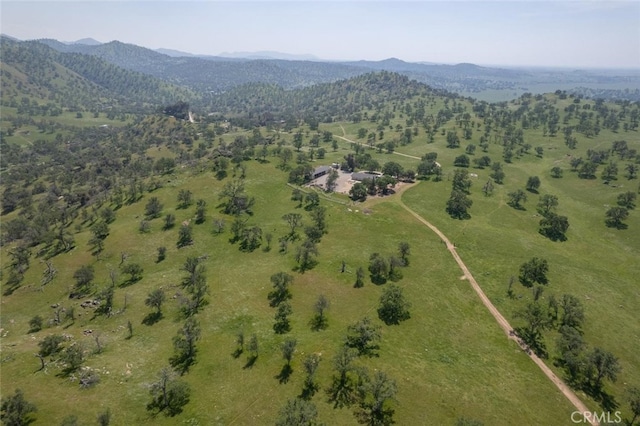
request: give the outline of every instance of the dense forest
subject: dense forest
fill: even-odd
[[[95,48],[3,40],[0,148],[3,315],[1,319],[3,422],[14,416],[55,424],[175,424],[230,424],[316,424],[419,424],[427,418],[435,424],[567,424],[573,408],[532,362],[527,353],[537,354],[595,412],[605,410],[632,424],[640,412],[640,367],[638,360],[637,285],[640,219],[635,208],[638,193],[640,105],[635,101],[595,99],[561,90],[545,94],[526,93],[511,102],[489,103],[435,88],[390,70],[355,74],[343,80],[326,68],[318,85],[304,79],[319,69],[296,63],[285,73],[270,61],[238,61],[248,73],[232,83],[211,82],[214,60],[200,58],[190,72],[201,77],[177,78],[191,62],[180,58],[164,63],[163,55],[117,42]],[[513,323],[519,346],[504,337],[480,305],[442,243],[407,211],[430,220],[447,234],[496,307]],[[355,172],[371,175],[339,193],[336,181]],[[124,49],[139,69],[132,71],[112,64]],[[308,186],[320,167],[328,168],[325,185]],[[271,66],[281,80],[253,81]],[[57,389],[59,402],[41,390]]]
[[[32,115],[49,116],[61,113],[61,108],[73,111],[105,111],[111,109],[117,111],[125,107],[128,112],[149,112],[153,107],[196,96],[191,90],[173,85],[147,75],[126,70],[94,56],[73,53],[61,54],[45,45],[37,42],[17,42],[1,37],[3,67],[2,71],[3,105],[7,107],[19,108],[21,112],[29,113],[31,108],[37,109]]]

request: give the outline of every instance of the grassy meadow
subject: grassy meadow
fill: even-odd
[[[127,117],[123,120],[119,119],[108,119],[105,113],[98,113],[96,117],[92,112],[85,111],[79,119],[76,112],[65,111],[55,116],[42,118],[37,116],[33,117],[33,123],[24,124],[14,131],[12,135],[4,134],[3,137],[8,144],[12,144],[20,146],[32,146],[37,140],[52,141],[56,140],[57,135],[60,134],[63,138],[67,138],[71,134],[70,130],[77,128],[88,128],[106,125],[110,127],[122,127],[132,122],[131,117]],[[0,120],[0,124],[3,130],[13,128],[12,118],[17,116],[18,108],[6,107],[3,106]]]
[[[165,186],[132,205],[120,208],[99,260],[93,258],[87,245],[88,231],[76,234],[76,249],[52,259],[59,275],[40,292],[41,265],[35,258],[22,287],[2,300],[2,392],[8,392],[19,386],[38,408],[37,423],[58,424],[69,414],[76,415],[81,424],[90,423],[107,408],[111,410],[114,424],[175,424],[176,420],[198,424],[272,424],[285,400],[300,394],[303,378],[301,360],[305,353],[321,353],[318,381],[323,389],[313,397],[322,420],[328,424],[353,424],[355,419],[349,409],[333,409],[323,392],[330,382],[332,357],[341,344],[347,326],[367,315],[378,321],[375,310],[382,288],[366,280],[365,288],[353,288],[356,267],[367,265],[369,256],[374,250],[386,255],[394,253],[400,240],[411,244],[411,265],[403,270],[404,277],[400,282],[412,304],[411,319],[398,326],[384,326],[379,357],[357,359],[360,365],[387,372],[398,384],[396,419],[399,424],[447,424],[459,417],[479,418],[487,424],[524,424],[534,418],[551,425],[570,416],[571,406],[504,335],[464,281],[459,281],[459,270],[435,236],[390,199],[369,201],[371,213],[363,215],[362,208],[323,201],[328,210],[329,231],[320,244],[319,265],[303,274],[291,272],[295,264],[292,253],[279,254],[275,243],[270,251],[241,252],[228,242],[231,233],[214,234],[211,218],[222,217],[216,208],[222,183],[209,173],[194,175],[185,172],[166,181]],[[178,418],[153,417],[144,409],[149,400],[148,387],[172,354],[171,340],[182,322],[176,299],[186,256],[208,256],[206,262],[210,304],[197,316],[203,330],[196,363],[184,378],[192,387],[191,401]],[[279,237],[288,231],[281,215],[300,210],[308,222],[308,215],[289,200],[292,189],[282,183],[287,177],[272,164],[251,163],[247,173],[247,191],[256,197],[255,213],[248,221]],[[128,262],[140,263],[144,269],[143,278],[135,284],[117,287],[112,318],[93,317],[92,310],[79,307],[81,301],[66,299],[75,269],[84,264],[95,265],[97,289],[107,287],[109,269],[117,269],[122,251],[129,253]],[[42,336],[62,332],[83,343],[89,355],[85,365],[100,372],[101,382],[92,389],[82,390],[73,378],[58,377],[59,369],[53,363],[38,373],[39,362],[33,355]],[[292,329],[289,335],[299,340],[289,383],[280,384],[276,377],[284,364],[278,347],[285,337],[272,332],[274,308],[268,307],[269,275],[284,270],[294,275]],[[148,197],[157,196],[164,205],[163,214],[174,213],[179,223],[192,217],[194,208],[176,209],[178,190],[189,189],[209,204],[208,221],[194,227],[194,245],[177,250],[177,229],[162,231],[162,219],[153,220],[149,234],[139,234],[138,227]],[[28,334],[28,321],[35,313],[51,319],[53,304],[76,305],[77,320]],[[260,355],[253,368],[244,368],[247,356],[233,357],[235,334],[240,330],[259,337]],[[163,288],[168,296],[163,319],[150,327],[141,323],[151,309],[143,305],[147,294],[155,288]],[[330,298],[329,327],[323,331],[311,331],[312,306],[320,293]],[[167,259],[156,264],[156,247],[167,246]],[[94,355],[96,334],[104,346],[102,353]],[[127,339],[126,321],[133,322],[133,338]],[[343,259],[347,265],[346,273],[339,272]],[[424,184],[409,193],[428,187]]]
[[[626,161],[618,161],[618,179],[605,184],[600,177],[601,165],[594,179],[581,179],[571,169],[570,160],[575,157],[588,157],[587,150],[609,150],[615,140],[626,140],[631,148],[640,148],[637,132],[612,132],[606,129],[592,139],[577,134],[577,148],[573,151],[566,146],[562,135],[544,136],[542,129],[525,132],[525,142],[545,149],[541,158],[532,151],[506,164],[502,158],[502,146],[492,141],[487,152],[477,149],[470,159],[486,155],[502,163],[506,176],[503,185],[496,184],[492,195],[484,196],[481,188],[490,178],[491,169],[468,168],[472,178],[470,220],[454,220],[445,212],[445,205],[450,193],[454,158],[464,153],[464,149],[469,142],[477,145],[482,130],[478,127],[470,141],[461,140],[460,149],[447,148],[444,132],[436,134],[435,143],[428,143],[423,133],[409,145],[397,147],[395,152],[419,157],[429,152],[436,152],[443,167],[443,181],[425,181],[401,194],[405,203],[444,232],[457,247],[458,252],[496,307],[517,327],[525,322],[513,315],[532,299],[532,293],[517,282],[520,265],[535,256],[549,260],[549,285],[545,287],[542,300],[567,294],[576,295],[585,307],[584,337],[589,347],[599,347],[610,351],[619,359],[621,371],[616,382],[606,384],[607,392],[613,393],[615,403],[622,412],[631,415],[625,396],[628,388],[640,383],[640,368],[637,312],[639,308],[637,277],[640,272],[640,215],[633,209],[625,221],[629,228],[620,230],[605,226],[605,212],[616,204],[617,196],[625,191],[638,192],[638,179],[629,180],[623,176]],[[539,199],[543,194],[553,194],[559,198],[558,214],[568,216],[570,225],[565,242],[554,242],[538,233],[541,216],[535,209]],[[541,184],[537,192],[526,191],[527,199],[523,209],[517,210],[508,205],[508,193],[524,188],[529,176],[539,176]],[[554,366],[556,332],[547,332],[544,340],[550,355],[547,363],[562,378],[564,372]],[[335,133],[356,141],[358,125],[330,126]],[[384,161],[396,161],[406,168],[415,167],[418,161],[399,155],[383,154]],[[516,277],[515,298],[506,296],[510,277]],[[556,165],[563,169],[563,178],[552,178],[550,171]],[[577,392],[588,405],[596,409],[599,405],[582,392]],[[573,100],[556,100],[560,112]]]
[[[623,138],[640,150],[636,132],[614,134],[606,129],[591,140],[578,135],[578,149],[568,150],[561,135],[546,138],[539,129],[525,132],[525,142],[545,148],[541,159],[532,151],[506,165],[502,160],[502,146],[492,142],[486,154],[479,149],[470,157],[488,155],[503,163],[506,177],[490,197],[480,191],[491,170],[473,168],[471,220],[453,220],[445,213],[445,204],[450,192],[454,158],[482,135],[479,129],[457,149],[446,149],[444,132],[439,131],[431,144],[421,130],[410,145],[396,147],[396,152],[418,157],[436,151],[444,172],[442,181],[417,182],[396,195],[354,203],[341,194],[320,197],[327,210],[328,232],[319,244],[318,265],[304,273],[294,272],[296,243],[290,243],[287,254],[279,252],[278,239],[289,231],[282,215],[297,211],[309,225],[309,213],[291,199],[292,188],[286,184],[288,174],[276,167],[281,160],[270,155],[266,162],[246,161],[246,190],[256,203],[246,223],[274,236],[269,250],[265,241],[254,252],[243,252],[230,241],[233,217],[222,214],[219,193],[233,175],[219,181],[209,167],[183,168],[161,178],[162,187],[119,209],[99,258],[91,254],[89,224],[78,218],[72,224],[76,248],[51,259],[58,272],[51,284],[40,286],[45,258],[33,256],[22,286],[1,299],[1,391],[4,396],[19,387],[38,408],[35,424],[59,424],[71,414],[82,424],[94,424],[97,416],[109,408],[115,425],[151,424],[230,425],[274,424],[284,402],[301,394],[304,377],[301,360],[309,353],[321,354],[317,378],[320,389],[313,397],[321,421],[328,425],[356,424],[351,408],[334,409],[324,392],[331,382],[333,357],[342,344],[348,325],[368,315],[382,328],[379,357],[359,357],[355,364],[387,373],[398,384],[394,418],[399,425],[452,425],[461,417],[479,420],[486,425],[570,425],[573,407],[514,342],[510,342],[486,310],[439,239],[399,205],[400,199],[446,234],[493,303],[515,326],[520,324],[513,314],[531,299],[531,291],[515,283],[515,298],[506,297],[508,278],[517,275],[520,264],[534,256],[549,259],[549,284],[541,297],[571,293],[584,303],[586,314],[584,333],[587,343],[613,352],[623,368],[618,381],[605,387],[616,397],[623,414],[630,415],[623,395],[628,385],[640,385],[639,299],[637,277],[640,273],[640,214],[634,209],[626,221],[629,229],[619,230],[605,227],[605,212],[623,190],[638,191],[638,181],[623,178],[622,166],[617,180],[606,186],[601,179],[580,180],[568,165],[571,156],[584,155],[589,148],[609,149],[613,141]],[[184,321],[178,305],[186,257],[203,257],[209,289],[208,303],[196,316],[202,331],[195,364],[182,378],[192,387],[190,401],[179,416],[153,415],[144,408],[150,402],[149,387],[173,353],[172,340]],[[399,283],[411,305],[411,319],[390,327],[378,320],[376,310],[384,285],[372,284],[367,273],[364,288],[353,288],[357,267],[367,268],[370,254],[395,255],[399,242],[409,242],[412,251]],[[63,334],[84,346],[87,359],[84,365],[99,372],[101,382],[89,389],[80,389],[76,374],[65,378],[55,361],[39,372],[38,342],[48,334]],[[79,306],[86,299],[68,299],[75,271],[84,264],[95,267],[94,291],[108,287],[112,270],[117,276],[113,316],[106,318]],[[291,331],[284,336],[273,332],[275,308],[269,307],[270,276],[278,272],[293,274]],[[570,226],[566,242],[553,242],[538,234],[537,199],[546,192],[559,196],[558,213],[569,217]],[[193,219],[198,198],[207,202],[207,218],[203,224],[193,224],[193,245],[176,248],[180,223]],[[35,314],[52,320],[55,305],[75,308],[76,319],[29,333],[29,321]],[[539,194],[530,193],[522,211],[507,205],[509,191],[524,187],[528,176],[540,176]],[[322,123],[319,128],[358,142],[358,128],[376,131],[375,123]],[[159,287],[167,294],[162,318],[153,325],[143,324],[151,309],[143,303],[148,294]],[[259,337],[259,357],[251,367],[246,352],[234,358],[237,332]],[[321,293],[330,299],[327,330],[312,331],[313,305]],[[290,378],[282,383],[278,377],[285,363],[280,348],[286,336],[298,339]],[[156,196],[163,205],[161,217],[151,220],[149,233],[138,231],[147,201]],[[119,270],[122,252],[129,254],[126,263],[139,263],[144,269],[141,280],[130,285]],[[352,147],[340,138],[335,152],[325,143],[326,157],[312,165],[339,163]],[[419,159],[367,150],[381,165],[390,160],[415,170]],[[563,373],[553,366],[556,334],[549,332],[544,336],[551,356],[547,362],[561,377]],[[192,191],[194,204],[181,210],[176,197],[182,189]],[[400,112],[393,119],[384,140],[398,137],[394,127],[405,123]],[[168,150],[155,147],[146,152],[151,159],[176,155]],[[552,179],[548,171],[557,164],[564,169],[564,178]],[[176,216],[176,227],[163,231],[164,215]],[[214,232],[214,219],[225,219],[223,233]],[[166,259],[157,263],[157,247],[167,247]],[[590,409],[601,410],[596,402],[578,393]],[[238,136],[241,132],[224,135],[226,143]],[[104,349],[96,354],[96,335]],[[1,254],[5,260],[10,246],[4,246]],[[293,135],[281,135],[287,145]],[[130,339],[126,322],[134,326]],[[450,121],[444,129],[457,128]],[[2,217],[9,221],[17,212]],[[439,99],[431,108],[443,106]]]

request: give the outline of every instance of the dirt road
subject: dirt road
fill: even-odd
[[[400,205],[418,220],[429,228],[440,237],[464,274],[464,279],[468,280],[486,308],[488,309],[505,333],[509,339],[513,340],[523,349],[542,371],[574,406],[576,410],[582,413],[589,412],[589,410],[572,390],[557,376],[553,373],[541,359],[530,350],[513,334],[513,329],[509,323],[493,304],[485,294],[472,275],[456,251],[455,247],[443,233],[436,227],[408,207],[399,199],[398,201]],[[590,415],[589,420],[593,426],[599,426],[599,422]]]
[[[414,159],[421,160],[421,157],[414,156],[394,151],[393,154],[394,154]],[[333,135],[338,138],[350,143],[359,144],[359,142],[351,140],[343,136]],[[347,134],[346,133],[345,129],[341,126],[340,126],[343,132],[343,135]]]

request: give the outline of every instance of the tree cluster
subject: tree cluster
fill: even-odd
[[[401,267],[406,267],[409,263],[408,256],[410,252],[410,248],[409,244],[405,242],[401,242],[398,246],[398,253],[390,256],[386,258],[379,253],[375,252],[370,255],[368,270],[369,270],[372,283],[380,285],[386,283],[387,280],[396,281],[400,280],[402,277]],[[361,285],[356,285],[356,287],[360,287]],[[357,278],[357,284],[359,280]]]

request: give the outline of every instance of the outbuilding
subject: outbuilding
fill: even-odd
[[[316,179],[328,173],[331,168],[330,166],[320,166],[316,168],[315,168],[312,175],[312,179]]]
[[[354,181],[358,181],[360,182],[366,179],[371,179],[375,181],[377,178],[381,176],[381,173],[377,172],[366,171],[364,172],[356,172],[351,175],[351,179]]]

